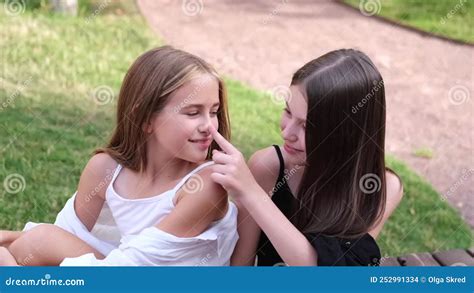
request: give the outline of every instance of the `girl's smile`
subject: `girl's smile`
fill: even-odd
[[[284,145],[285,152],[286,151],[288,153],[292,155],[296,155],[298,152],[302,152],[301,150],[295,149],[295,148],[288,145],[286,141]]]
[[[199,149],[203,150],[203,151],[208,149],[212,142],[213,141],[211,137],[206,137],[208,138],[198,139],[189,139],[188,141],[192,143],[196,144]]]

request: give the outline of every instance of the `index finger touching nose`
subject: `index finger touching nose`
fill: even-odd
[[[230,154],[234,152],[235,151],[235,147],[229,142],[212,126],[211,125],[210,131],[211,129],[211,134],[213,138],[216,142],[221,148],[222,150],[228,154]]]

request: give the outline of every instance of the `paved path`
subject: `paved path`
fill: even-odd
[[[474,132],[473,107],[473,47],[455,44],[435,38],[427,37],[362,14],[330,0],[256,1],[204,0],[201,7],[198,0],[187,0],[188,4],[183,6],[180,1],[160,0],[138,0],[138,6],[153,30],[169,44],[198,54],[215,65],[223,73],[259,89],[268,90],[279,85],[287,85],[293,72],[306,62],[331,50],[350,47],[360,49],[372,58],[380,70],[385,80],[387,103],[387,151],[397,156],[430,181],[451,204],[458,209],[469,224],[474,227],[474,171],[473,136]],[[428,148],[434,153],[431,159],[418,157],[412,154],[420,148]]]

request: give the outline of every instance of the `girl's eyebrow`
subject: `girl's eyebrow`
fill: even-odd
[[[182,109],[191,108],[202,108],[206,105],[202,104],[187,104],[186,106],[182,107]],[[220,102],[216,102],[218,103],[214,103],[211,107],[211,108],[220,106]]]
[[[304,118],[295,118],[301,122],[304,122],[302,123],[306,122],[306,117]],[[286,107],[291,113],[291,111],[289,105],[287,101],[285,101]]]

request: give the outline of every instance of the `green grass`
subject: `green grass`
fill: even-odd
[[[413,151],[412,154],[415,156],[422,158],[430,159],[433,158],[434,154],[433,150],[429,148],[424,147],[422,148],[418,148]]]
[[[0,90],[0,229],[21,229],[27,220],[51,223],[67,199],[75,191],[81,171],[94,149],[106,142],[114,124],[115,102],[102,105],[95,103],[91,93],[99,86],[108,86],[117,94],[124,74],[135,58],[147,49],[160,45],[161,41],[151,34],[141,17],[133,13],[119,16],[114,13],[105,13],[85,23],[86,13],[77,18],[63,17],[28,10],[20,16],[10,17],[0,12],[0,47],[2,68]],[[400,174],[405,184],[405,196],[404,200],[382,233],[379,241],[384,255],[395,255],[418,251],[429,251],[472,246],[471,232],[454,210],[442,200],[437,192],[404,164],[396,159],[388,158],[388,164]],[[228,78],[227,83],[229,92],[233,139],[233,143],[248,157],[256,150],[281,141],[279,133],[279,117],[283,106],[274,104],[268,96]],[[25,189],[15,194],[7,192],[3,183],[7,175],[18,173],[25,179]]]
[[[474,43],[474,33],[473,29],[474,23],[473,19],[474,11],[474,2],[467,0],[443,0],[437,1],[415,0],[382,0],[377,2],[372,0],[345,0],[343,1],[359,9],[360,3],[381,3],[379,5],[371,6],[379,9],[370,10],[370,5],[366,4],[368,12],[380,10],[378,15],[406,25],[449,38],[466,42]]]

